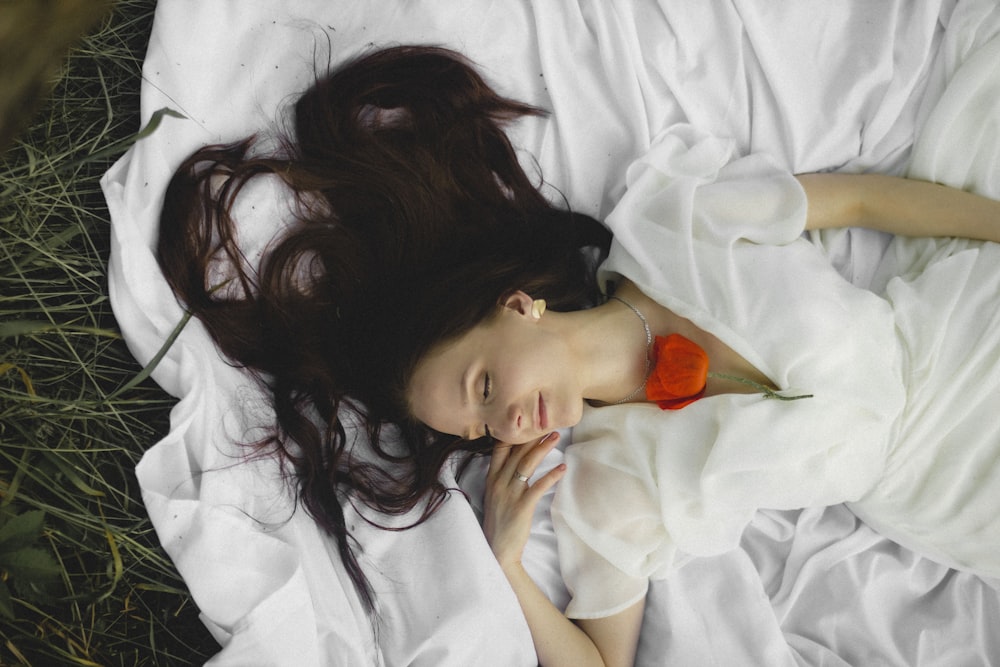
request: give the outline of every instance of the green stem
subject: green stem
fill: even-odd
[[[772,398],[784,401],[790,401],[813,397],[812,394],[805,395],[787,396],[781,395],[765,385],[749,379],[737,376],[709,371],[707,375],[711,377],[733,381],[750,386],[762,393],[768,398]]]

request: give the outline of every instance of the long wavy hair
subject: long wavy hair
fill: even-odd
[[[258,452],[276,453],[296,481],[300,503],[336,541],[344,564],[370,613],[375,601],[355,554],[342,506],[357,501],[388,515],[422,508],[415,525],[426,519],[449,495],[438,474],[456,451],[488,451],[490,443],[465,441],[431,431],[411,418],[404,393],[416,363],[431,349],[497,314],[502,298],[517,288],[548,301],[556,311],[592,306],[600,296],[594,278],[595,256],[607,251],[611,234],[593,219],[551,206],[521,167],[503,127],[521,116],[543,114],[539,109],[497,95],[461,56],[438,47],[395,47],[362,56],[317,81],[293,106],[293,130],[266,154],[253,136],[231,145],[204,147],[182,163],[169,185],[161,217],[158,257],[162,271],[179,298],[204,324],[227,359],[254,374],[271,392],[277,420],[271,436],[255,444]],[[256,267],[242,255],[232,206],[246,183],[263,173],[277,176],[290,188],[298,204],[297,220],[276,239]],[[350,455],[355,428],[364,430],[376,455],[374,463]],[[220,262],[226,281],[217,285]]]

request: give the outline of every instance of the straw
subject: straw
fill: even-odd
[[[61,69],[51,96],[0,158],[0,665],[199,665],[219,649],[200,622],[187,590],[158,542],[144,510],[133,470],[143,452],[166,433],[172,400],[147,377],[128,352],[108,304],[106,271],[110,235],[108,214],[98,179],[139,133],[138,100],[142,63],[155,5],[154,0],[119,0],[112,14],[75,48]]]

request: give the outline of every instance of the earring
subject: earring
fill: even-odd
[[[543,299],[537,299],[532,302],[531,312],[532,316],[536,320],[541,318],[544,313],[546,309],[546,301]]]

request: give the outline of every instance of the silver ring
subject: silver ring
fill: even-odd
[[[529,479],[529,476],[524,475],[518,471],[515,471],[514,477],[517,481],[527,483]]]

